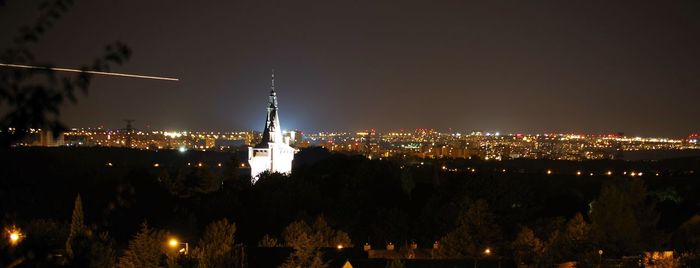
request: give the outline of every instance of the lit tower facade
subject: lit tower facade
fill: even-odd
[[[278,107],[274,81],[274,72],[273,70],[271,82],[271,89],[269,97],[265,127],[263,133],[261,142],[253,147],[249,147],[248,161],[251,169],[251,173],[253,184],[259,179],[259,174],[265,171],[284,173],[291,173],[295,150],[284,142],[278,114]]]

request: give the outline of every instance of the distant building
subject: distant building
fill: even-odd
[[[291,130],[293,131],[288,131],[284,133],[283,134],[283,139],[284,137],[286,143],[293,145],[301,143],[303,140],[303,132],[296,130]]]
[[[64,134],[62,133],[55,135],[52,131],[48,130],[42,130],[40,133],[40,138],[39,145],[43,147],[53,147],[62,146],[65,144],[64,139]]]
[[[246,140],[241,139],[237,140],[223,139],[216,139],[215,142],[214,147],[216,148],[227,149],[246,146]]]
[[[283,140],[282,129],[279,120],[276,91],[274,85],[274,74],[273,72],[265,126],[262,136],[261,142],[253,147],[249,147],[248,161],[250,166],[253,183],[255,183],[261,173],[266,171],[284,173],[291,173],[292,166],[295,150],[289,146],[288,141]]]

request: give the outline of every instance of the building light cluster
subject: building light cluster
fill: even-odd
[[[406,131],[379,133],[374,130],[351,132],[325,132],[308,134],[306,138],[311,145],[324,147],[331,151],[359,153],[369,156],[390,157],[447,158],[476,158],[492,161],[520,158],[565,160],[616,159],[625,152],[634,151],[700,149],[696,136],[691,136],[685,139],[627,137],[619,134],[605,135],[561,134],[555,133],[533,134],[505,134],[498,132],[443,133],[430,129],[417,129],[413,131]]]
[[[283,131],[284,137],[294,148],[303,148],[309,146],[320,146],[332,151],[363,154],[374,159],[395,157],[404,158],[476,158],[491,161],[498,161],[517,158],[566,160],[617,159],[626,152],[643,151],[700,149],[697,133],[682,139],[676,139],[660,137],[629,137],[619,134],[597,135],[549,133],[537,134],[505,134],[498,132],[444,133],[432,129],[420,128],[409,131],[393,131],[381,133],[373,129],[354,132],[324,132],[305,134],[299,131]],[[261,138],[261,133],[250,131],[229,132],[197,131],[152,131],[99,128],[75,128],[55,138],[40,129],[30,129],[28,138],[15,146],[86,146],[125,147],[154,150],[173,149],[185,154],[189,150],[208,150],[221,151],[242,150],[257,143]]]

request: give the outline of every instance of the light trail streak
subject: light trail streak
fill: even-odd
[[[170,81],[180,81],[176,78],[153,76],[140,75],[132,74],[120,73],[108,72],[94,71],[74,69],[65,68],[47,67],[36,66],[26,65],[12,64],[0,63],[0,67],[22,68],[29,69],[38,69],[56,71],[67,72],[82,73],[86,73],[100,75],[104,75],[125,77],[146,79],[150,79]]]

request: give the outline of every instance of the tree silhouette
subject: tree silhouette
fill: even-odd
[[[311,227],[312,235],[318,247],[336,247],[337,245],[341,245],[345,247],[351,247],[353,246],[348,234],[342,231],[333,229],[329,226],[324,217],[318,216],[314,222],[313,226]]]
[[[234,223],[230,223],[225,219],[224,219],[210,223],[206,228],[203,235],[193,253],[193,254],[198,261],[198,267],[232,267],[240,262],[232,257],[235,243],[234,239],[236,230],[236,226]]]
[[[700,259],[700,215],[695,214],[691,217],[682,224],[673,234],[671,239],[673,248],[680,252],[684,252],[688,255],[686,259],[692,258],[697,260]]]
[[[142,268],[160,267],[163,262],[163,258],[165,253],[165,244],[166,236],[164,232],[152,229],[144,222],[140,230],[131,240],[123,256],[119,260],[118,267],[131,268],[144,267]]]
[[[323,218],[319,217],[316,221],[313,228],[303,221],[298,221],[290,223],[283,231],[282,236],[287,246],[292,247],[293,251],[285,262],[280,266],[284,268],[301,267],[314,267],[318,268],[327,267],[328,265],[324,260],[319,248],[333,246],[327,244],[340,241],[350,244],[349,237],[347,241],[343,241],[347,236],[339,235],[329,227]]]
[[[591,234],[594,241],[604,247],[605,252],[614,256],[630,254],[638,254],[646,245],[645,237],[654,237],[653,227],[659,219],[653,212],[653,206],[645,205],[646,193],[646,188],[641,180],[632,179],[608,184],[604,186],[598,198],[593,204],[591,216],[592,223],[591,228]]]
[[[544,253],[544,244],[540,239],[536,237],[535,233],[530,228],[526,227],[522,227],[520,231],[517,235],[511,246],[513,250],[514,255],[514,259],[518,264],[539,265],[539,264]]]
[[[296,221],[291,223],[284,229],[282,233],[282,237],[284,241],[286,246],[291,247],[304,246],[301,244],[311,244],[311,246],[316,246],[316,242],[312,240],[312,235],[311,228],[306,222],[302,221]]]
[[[83,209],[80,195],[79,193],[76,197],[72,214],[68,237],[66,243],[66,253],[69,258],[72,258],[74,255],[73,246],[75,241],[77,237],[86,236],[87,228],[85,227]]]
[[[550,234],[549,238],[545,244],[545,256],[548,262],[555,263],[570,261],[576,261],[589,257],[584,254],[595,251],[590,236],[590,225],[586,222],[581,214],[578,213],[564,224],[560,226]]]
[[[84,72],[76,75],[70,75],[59,74],[47,69],[18,69],[0,68],[0,104],[9,111],[0,118],[0,149],[4,149],[25,137],[30,128],[41,128],[52,131],[56,134],[67,129],[59,118],[61,106],[66,99],[72,103],[77,103],[76,91],[86,93],[93,75]],[[14,39],[13,43],[5,50],[0,52],[0,62],[5,63],[52,67],[50,64],[42,63],[36,59],[30,47],[40,41],[42,36],[72,7],[74,0],[43,0],[40,5],[40,13],[37,20],[31,25],[20,28],[19,33]],[[105,47],[104,53],[90,64],[80,69],[87,71],[108,71],[113,64],[123,64],[131,55],[130,49],[124,44],[119,41]]]
[[[116,253],[113,246],[113,241],[106,232],[95,236],[94,231],[85,225],[84,214],[81,197],[79,193],[75,200],[71,220],[65,245],[66,255],[71,265],[78,267],[113,267],[116,261]]]
[[[116,263],[116,253],[113,247],[113,242],[107,233],[102,233],[96,236],[95,236],[90,233],[85,233],[75,237],[73,243],[73,255],[71,261],[71,265],[75,267],[89,267],[93,268],[108,267],[114,267]]]
[[[458,217],[455,229],[443,237],[440,241],[440,247],[438,251],[438,256],[445,258],[456,259],[470,258],[475,260],[479,260],[484,256],[484,252],[487,247],[493,250],[498,247],[501,240],[501,232],[500,228],[495,221],[495,217],[490,211],[487,202],[480,199],[470,204],[466,210],[462,211]]]

